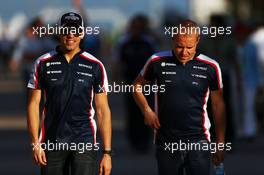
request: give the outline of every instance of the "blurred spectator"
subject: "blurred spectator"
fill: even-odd
[[[258,125],[257,125],[259,130],[263,132],[264,130],[264,108],[263,110],[264,104],[264,89],[263,85],[264,67],[264,24],[261,24],[259,28],[253,33],[251,37],[252,41],[256,46],[257,52],[257,57],[259,61],[261,68],[261,84],[256,93],[255,100],[257,120]]]
[[[123,79],[126,84],[132,84],[135,79],[147,60],[154,52],[154,43],[153,39],[148,32],[148,18],[143,15],[137,15],[132,18],[129,24],[128,32],[121,38],[118,44],[118,57],[122,65],[122,71]],[[134,149],[138,151],[145,151],[149,148],[150,144],[150,139],[151,131],[148,127],[144,125],[144,118],[140,110],[137,106],[133,98],[131,93],[126,93],[125,97],[125,101],[127,109],[127,129],[128,135],[130,142]]]
[[[32,20],[28,26],[26,27],[25,31],[20,37],[17,42],[15,46],[15,49],[12,55],[12,59],[10,63],[10,69],[13,71],[18,71],[20,67],[22,72],[22,76],[26,87],[26,83],[28,82],[30,73],[32,68],[32,65],[37,58],[42,54],[46,53],[48,51],[52,50],[56,45],[57,44],[51,37],[47,36],[41,37],[35,34],[34,33],[33,27],[35,28],[44,26],[44,25],[41,19],[37,17],[36,19]]]
[[[243,130],[242,137],[244,138],[251,139],[256,137],[257,133],[256,111],[255,110],[255,99],[258,88],[260,88],[262,84],[261,63],[260,65],[261,57],[261,51],[256,42],[259,38],[257,40],[258,34],[258,30],[249,35],[248,32],[240,35],[244,35],[244,39],[238,46],[238,53],[239,55],[241,68],[244,97],[243,104],[244,108],[243,123]]]
[[[236,46],[235,40],[232,34],[230,35],[221,35],[219,34],[215,37],[211,37],[207,35],[202,36],[202,42],[200,42],[199,48],[204,52],[208,54],[208,56],[216,60],[220,64],[222,71],[223,80],[224,88],[223,90],[224,94],[224,99],[226,106],[227,121],[226,136],[227,141],[232,141],[233,137],[237,136],[236,130],[239,127],[235,121],[239,121],[240,114],[239,112],[241,107],[239,104],[238,95],[239,97],[239,86],[240,88],[239,81],[239,66],[238,62],[236,58]],[[222,15],[212,15],[210,18],[210,23],[209,27],[222,27],[226,28],[227,27],[226,17]],[[212,132],[214,130],[213,123],[212,125]],[[210,106],[209,109],[210,112]]]
[[[8,66],[6,66],[10,60],[8,59],[10,59],[12,54],[11,53],[13,52],[14,48],[14,41],[13,41],[9,39],[4,35],[0,40],[0,73],[1,75],[5,75],[6,74],[8,70]]]

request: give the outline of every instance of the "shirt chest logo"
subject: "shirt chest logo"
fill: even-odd
[[[47,62],[46,65],[46,67],[49,67],[55,65],[61,65],[61,62]]]
[[[207,76],[200,74],[191,73],[191,76],[197,78],[207,79]]]
[[[176,75],[176,72],[174,71],[162,71],[162,75]]]
[[[61,74],[63,72],[60,70],[54,70],[50,71],[47,71],[47,74]]]
[[[83,72],[76,71],[78,72],[75,72],[79,75],[90,77],[93,77],[93,75],[89,73]]]
[[[193,66],[193,69],[204,70],[202,71],[207,71],[207,67],[197,66]]]
[[[176,72],[174,68],[171,68],[176,66],[178,66],[174,63],[161,62],[161,64],[160,64],[162,68],[161,74],[164,75],[176,75]]]
[[[174,63],[172,63],[162,62],[161,65],[161,67],[165,67],[174,66],[178,66]]]
[[[81,67],[89,69],[90,69],[94,68],[90,65],[83,64],[79,63],[78,66]]]

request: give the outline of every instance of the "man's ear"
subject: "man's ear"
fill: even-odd
[[[197,45],[199,43],[200,39],[200,35],[198,35],[197,38]]]

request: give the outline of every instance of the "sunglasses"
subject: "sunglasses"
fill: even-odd
[[[68,27],[64,27],[60,29],[60,34],[64,36],[66,36],[72,34],[76,37],[82,36],[83,34],[83,28],[81,27],[72,26]]]

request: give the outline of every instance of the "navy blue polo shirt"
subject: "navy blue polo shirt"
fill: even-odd
[[[65,57],[59,51],[53,51],[38,58],[35,62],[31,77],[28,84],[28,88],[43,90],[45,95],[45,104],[40,137],[40,142],[46,142],[49,140],[50,142],[73,143],[96,143],[96,136],[97,126],[94,117],[94,113],[93,103],[94,93],[107,93],[108,89],[108,82],[105,69],[102,63],[88,52],[81,51],[74,56],[72,60],[68,63]]]
[[[202,54],[196,54],[193,59],[184,64],[177,59],[173,51],[165,51],[153,55],[147,62],[141,72],[141,76],[148,81],[155,82],[158,86],[165,85],[165,92],[160,92],[156,94],[156,111],[160,121],[161,127],[157,132],[157,143],[172,142],[178,141],[181,139],[193,140],[191,139],[206,139],[210,141],[210,135],[209,131],[210,127],[210,123],[207,112],[207,103],[210,92],[223,88],[221,71],[218,63],[214,60]]]

